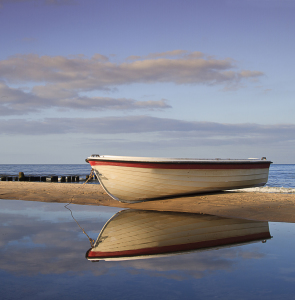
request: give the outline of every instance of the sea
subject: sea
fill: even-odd
[[[38,202],[33,201],[9,200],[1,199],[0,207],[0,300],[11,300],[60,299],[65,300],[86,299],[137,299],[242,299],[295,299],[295,224],[289,223],[251,221],[196,214],[141,211],[110,207]],[[87,165],[0,165],[0,174],[15,176],[20,172],[30,175],[89,175],[91,168]],[[270,192],[290,192],[294,191],[295,165],[281,165],[273,164],[270,169],[269,180],[264,190]],[[94,242],[98,252],[92,259],[89,250]]]

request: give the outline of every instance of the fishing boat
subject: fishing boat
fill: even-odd
[[[191,159],[136,157],[100,155],[95,154],[85,159],[91,166],[104,190],[114,199],[123,202],[131,203],[162,198],[217,191],[262,186],[266,184],[268,179],[269,167],[272,162],[263,157],[262,159]]]
[[[95,261],[104,260],[108,261],[115,260],[125,260],[144,259],[162,256],[169,256],[179,254],[184,254],[190,252],[218,249],[226,247],[231,247],[261,241],[265,242],[266,240],[271,238],[269,230],[268,222],[237,219],[188,213],[172,212],[165,212],[137,210],[124,210],[114,215],[104,226],[99,234],[95,244],[86,253],[86,258],[91,261]]]

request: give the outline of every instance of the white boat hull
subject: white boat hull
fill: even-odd
[[[88,160],[95,172],[96,176],[107,193],[112,197],[117,200],[125,202],[135,202],[161,198],[216,191],[261,186],[265,185],[268,179],[269,168],[270,162],[248,160],[250,161],[240,160],[236,161],[230,160],[173,160],[169,161],[165,160],[155,161],[155,159],[150,159],[150,161],[134,160],[127,161],[125,156],[121,160],[116,157],[112,159],[101,157],[93,158],[89,156]]]

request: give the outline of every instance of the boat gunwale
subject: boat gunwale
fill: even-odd
[[[152,164],[159,165],[253,165],[262,164],[268,166],[273,162],[270,161],[260,160],[254,161],[248,160],[250,161],[244,160],[234,160],[236,161],[230,160],[210,160],[206,161],[202,160],[194,160],[172,161],[174,160],[168,161],[156,161],[126,160],[110,159],[106,159],[92,158],[90,157],[85,160],[89,163],[90,162],[100,162],[105,164],[110,163],[117,163],[121,165],[125,164],[136,165],[140,164],[147,165],[154,165]]]
[[[105,165],[106,166],[132,167],[137,168],[163,169],[232,169],[260,169],[269,168],[272,162],[268,161],[233,161],[205,161],[207,162],[199,161],[145,161],[136,161],[114,160],[90,159],[85,160],[93,166]]]
[[[270,164],[274,162],[264,159],[224,159],[214,158],[216,159],[204,159],[182,158],[163,158],[143,157],[139,157],[117,156],[104,156],[92,155],[86,159],[86,162],[93,161],[109,162],[128,163],[135,163],[154,164],[152,163],[159,164],[259,164],[257,163]]]

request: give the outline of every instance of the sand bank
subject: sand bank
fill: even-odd
[[[148,201],[140,203],[130,204],[125,204],[114,200],[106,194],[100,185],[87,184],[55,183],[27,182],[0,182],[0,199],[7,199],[33,201],[66,203],[71,202],[74,204],[89,205],[98,205],[127,208],[164,211],[174,211],[196,213],[211,214],[220,216],[241,218],[265,221],[290,222],[295,223],[295,194],[289,194],[249,192],[225,192],[210,194],[206,194],[154,201]]]

